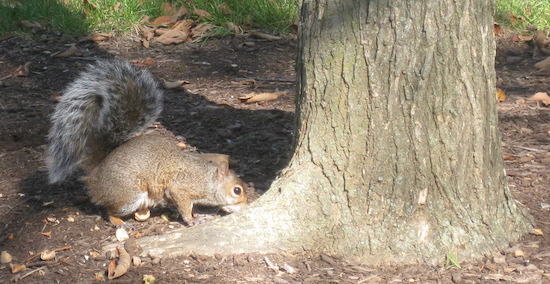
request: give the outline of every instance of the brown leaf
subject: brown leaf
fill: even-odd
[[[73,45],[66,50],[64,51],[61,51],[51,54],[50,57],[67,57],[71,56],[75,54],[79,51],[77,47],[74,45]]]
[[[160,9],[162,13],[162,15],[167,16],[173,16],[176,11],[172,4],[167,2],[165,2],[161,4]]]
[[[24,265],[18,264],[14,264],[10,263],[10,267],[12,275],[13,274],[18,273],[22,271],[26,270],[26,266]]]
[[[257,102],[271,101],[276,99],[281,96],[289,93],[285,91],[281,91],[279,92],[267,93],[263,93],[255,94],[251,93],[241,97],[239,97],[239,100],[243,103],[248,103],[246,104]]]
[[[109,280],[117,278],[125,274],[129,268],[131,263],[131,258],[130,256],[123,247],[119,246],[115,249],[117,250],[119,255],[119,260],[115,264],[113,260],[109,265],[108,274],[108,278]]]
[[[239,35],[243,34],[243,30],[237,25],[232,22],[227,22],[224,24],[226,28],[233,31],[235,35]]]
[[[186,7],[182,5],[179,9],[174,15],[174,17],[178,18],[178,19],[182,17],[188,13],[188,11],[187,7]]]
[[[529,100],[535,101],[539,101],[543,103],[546,106],[550,105],[550,97],[547,93],[543,92],[539,92],[537,93],[528,99]]]
[[[272,41],[276,40],[280,40],[281,38],[281,37],[270,35],[262,32],[256,31],[254,31],[250,33],[252,35],[261,38]]]
[[[47,237],[51,237],[52,233],[50,230],[49,232],[45,232],[41,233],[42,235]]]
[[[225,1],[217,6],[217,9],[223,13],[224,15],[228,15],[232,14],[232,12],[229,6]]]
[[[114,9],[116,11],[120,11],[120,6],[121,8],[122,4],[121,2],[117,2],[116,4],[115,2]]]
[[[140,30],[141,34],[143,39],[148,41],[151,40],[154,36],[154,31],[153,33],[152,29],[145,27],[141,27]]]
[[[83,0],[82,2],[83,6],[87,9],[96,10],[97,8],[97,6],[92,3],[91,3],[87,0]]]
[[[172,16],[161,16],[153,20],[152,24],[161,25],[167,25],[172,24],[176,22],[176,19]]]
[[[143,39],[142,38],[141,43],[144,48],[149,48],[150,46],[150,42],[147,40]]]
[[[108,40],[109,38],[113,36],[113,33],[93,33],[79,39],[79,43],[82,42],[89,41],[93,41],[95,42]]]
[[[203,37],[207,35],[208,35],[208,33],[214,26],[210,24],[204,23],[202,23],[193,28],[191,31],[193,35],[193,37],[197,38],[198,37]]]
[[[29,69],[31,62],[30,60],[23,65],[19,66],[13,73],[12,71],[12,76],[17,77],[26,77],[28,76],[30,72]]]
[[[512,40],[518,42],[523,42],[530,41],[534,38],[533,37],[532,35],[517,35],[513,37]]]
[[[198,15],[199,17],[204,18],[209,18],[213,16],[208,12],[204,10],[200,9],[194,8],[194,13]]]
[[[528,233],[536,236],[540,236],[544,235],[543,231],[541,229],[537,228],[534,228]]]
[[[141,67],[147,67],[151,65],[155,62],[155,60],[151,58],[145,58],[147,59],[131,60],[129,62],[136,66]]]
[[[494,23],[494,34],[496,35],[500,35],[502,31],[501,27],[498,23]]]
[[[507,98],[503,90],[499,88],[497,88],[496,91],[496,96],[497,102],[502,102],[506,101]]]
[[[547,58],[541,61],[536,63],[534,66],[539,69],[542,70],[550,70],[550,57],[547,57]]]
[[[189,33],[183,31],[171,29],[166,32],[160,36],[152,40],[155,42],[158,42],[164,45],[169,45],[175,43],[179,43],[187,41],[189,36]]]
[[[186,32],[190,32],[191,26],[195,23],[193,20],[187,19],[188,20],[183,20],[176,23],[172,29],[178,30]]]
[[[43,25],[40,23],[36,21],[29,21],[23,20],[19,23],[24,27],[29,28],[33,29],[31,28],[45,29]]]

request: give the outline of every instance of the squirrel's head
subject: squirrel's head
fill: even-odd
[[[218,169],[218,183],[222,185],[223,195],[223,203],[224,203],[221,207],[225,212],[232,213],[241,210],[247,206],[247,193],[246,195],[247,188],[246,184],[235,173],[229,169],[229,164],[228,160],[217,161]]]
[[[221,207],[225,212],[232,213],[238,211],[246,207],[247,203],[246,186],[244,182],[237,177],[235,173],[230,172],[230,174],[234,175],[235,182],[231,183],[225,184],[224,188],[225,192],[225,200],[227,205]]]

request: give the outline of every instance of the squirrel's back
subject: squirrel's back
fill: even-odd
[[[74,81],[65,90],[51,117],[52,125],[48,138],[49,142],[46,160],[49,172],[49,182],[53,183],[63,180],[80,167],[87,169],[92,168],[100,162],[107,154],[142,130],[156,120],[162,109],[163,93],[159,87],[157,82],[148,71],[139,69],[124,61],[100,61],[96,64],[90,66]]]

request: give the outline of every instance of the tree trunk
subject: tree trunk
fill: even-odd
[[[506,183],[497,124],[495,88],[493,21],[493,0],[423,1],[305,0],[302,7],[298,62],[297,132],[293,157],[288,166],[265,194],[248,209],[203,225],[175,231],[157,238],[145,238],[139,241],[146,255],[173,256],[194,252],[199,254],[258,252],[294,252],[323,253],[354,257],[373,264],[396,263],[442,263],[451,252],[463,260],[494,251],[517,239],[531,227],[527,216],[515,204]]]

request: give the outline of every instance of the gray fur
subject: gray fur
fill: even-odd
[[[65,90],[51,117],[52,125],[48,136],[49,142],[46,160],[49,172],[49,180],[51,184],[65,179],[86,162],[99,162],[91,155],[105,155],[141,131],[157,119],[162,109],[163,93],[157,82],[147,70],[138,69],[124,61],[99,61],[96,65],[91,65],[74,80]]]

